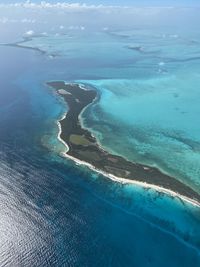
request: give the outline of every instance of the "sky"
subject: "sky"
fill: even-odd
[[[60,2],[77,3],[75,2],[83,3],[91,5],[100,5],[100,4],[104,5],[108,5],[133,6],[137,5],[146,6],[200,6],[200,0],[46,0],[46,2],[53,3]],[[0,0],[0,3],[8,3],[25,2],[25,0]],[[31,2],[38,3],[42,2],[41,1],[41,0],[31,0]]]

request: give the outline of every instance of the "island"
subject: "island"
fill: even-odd
[[[55,90],[58,95],[64,99],[68,106],[68,111],[64,117],[59,122],[60,130],[59,137],[68,149],[67,148],[66,156],[78,162],[86,165],[99,172],[112,178],[120,179],[124,182],[129,182],[140,183],[148,188],[154,188],[161,192],[165,192],[173,196],[177,196],[196,205],[200,205],[200,194],[190,187],[179,180],[164,173],[157,168],[144,165],[138,163],[132,162],[121,156],[113,154],[103,148],[98,142],[98,141],[88,129],[85,129],[81,123],[80,116],[84,109],[94,102],[99,100],[100,96],[97,90],[88,86],[75,83],[67,83],[63,81],[51,81],[46,84]]]

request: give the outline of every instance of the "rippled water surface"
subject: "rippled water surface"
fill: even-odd
[[[0,266],[107,266],[200,267],[200,209],[177,199],[152,190],[130,185],[121,185],[61,157],[60,153],[65,148],[57,139],[58,130],[56,122],[67,108],[64,102],[55,95],[53,91],[45,85],[45,81],[54,80],[79,81],[95,86],[99,92],[101,97],[98,103],[89,107],[82,116],[84,125],[91,129],[106,148],[133,160],[156,166],[174,175],[199,191],[199,127],[198,120],[200,111],[198,103],[199,95],[198,85],[199,81],[198,65],[199,59],[198,36],[196,32],[177,32],[165,28],[157,30],[105,31],[95,31],[91,34],[82,30],[74,32],[70,31],[62,35],[49,34],[36,36],[22,45],[34,48],[39,48],[43,53],[29,49],[5,46],[0,46],[0,219]],[[20,39],[21,35],[15,38]]]

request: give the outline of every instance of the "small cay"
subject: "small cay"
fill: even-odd
[[[61,131],[60,137],[69,148],[66,154],[80,161],[90,164],[96,169],[106,174],[125,179],[144,183],[165,189],[162,191],[164,192],[168,190],[174,192],[175,195],[182,196],[191,202],[200,205],[200,195],[191,188],[175,178],[161,172],[159,169],[131,162],[121,156],[111,154],[100,146],[97,141],[88,130],[83,128],[79,119],[79,116],[83,109],[99,98],[98,94],[95,89],[88,89],[76,83],[71,84],[60,81],[47,82],[47,85],[55,89],[58,94],[65,100],[69,108],[69,110],[65,118],[60,121]]]

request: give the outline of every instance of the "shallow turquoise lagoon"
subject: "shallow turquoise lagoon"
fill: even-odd
[[[58,128],[56,122],[67,109],[65,104],[44,82],[51,80],[63,80],[73,82],[81,82],[95,87],[101,96],[100,101],[86,109],[82,115],[82,121],[99,139],[103,146],[112,151],[134,161],[156,166],[166,172],[180,179],[194,188],[200,190],[199,178],[200,164],[200,141],[198,120],[200,112],[198,101],[200,95],[199,84],[199,41],[197,32],[179,32],[168,29],[145,30],[139,29],[130,31],[112,31],[106,30],[97,32],[69,31],[62,35],[54,35],[36,36],[21,45],[41,49],[45,54],[34,51],[12,47],[0,47],[1,60],[0,67],[1,77],[0,106],[0,164],[1,214],[0,263],[5,265],[40,266],[107,266],[196,267],[200,266],[200,212],[199,208],[159,192],[137,186],[119,184],[61,157],[59,153],[65,149],[57,140]]]
[[[199,63],[200,57],[198,33],[184,32],[176,34],[172,32],[158,30],[152,31],[139,30],[124,32],[99,32],[75,34],[70,34],[62,36],[36,37],[22,45],[43,49],[49,57],[53,56],[66,59],[66,70],[62,70],[66,75],[66,80],[78,81],[92,85],[98,89],[101,95],[100,101],[95,105],[91,106],[83,115],[84,124],[94,132],[104,146],[116,153],[120,154],[134,161],[156,166],[178,178],[199,191],[200,185],[200,134],[199,118],[200,110],[199,101],[200,93],[199,84],[200,80],[199,71]]]

